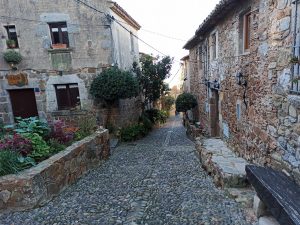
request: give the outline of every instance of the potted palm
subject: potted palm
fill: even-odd
[[[7,47],[10,48],[16,48],[16,41],[11,39],[7,39],[9,40],[6,40]]]
[[[16,65],[17,65],[21,62],[23,58],[21,54],[18,52],[14,50],[9,50],[5,52],[4,51],[3,57],[4,55],[4,60],[9,64],[12,69],[17,69]]]

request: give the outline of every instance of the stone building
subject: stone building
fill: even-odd
[[[191,93],[197,96],[199,105],[194,116],[207,130],[211,136],[223,138],[239,155],[252,162],[284,169],[300,181],[299,167],[300,163],[300,106],[299,59],[300,34],[300,1],[284,0],[222,0],[207,18],[199,27],[192,38],[185,44],[184,48],[189,50],[189,58],[191,78]]]
[[[191,83],[190,81],[191,77],[190,72],[190,68],[189,55],[185,55],[181,60],[181,70],[180,87],[182,88],[180,88],[182,92],[190,92],[190,87]]]
[[[89,87],[94,77],[105,68],[115,65],[125,70],[131,69],[133,62],[138,61],[139,53],[137,35],[140,25],[121,7],[115,2],[104,0],[98,0],[78,1],[74,0],[66,1],[56,1],[42,0],[38,1],[24,0],[0,0],[0,7],[0,119],[7,123],[14,123],[14,117],[38,116],[43,119],[49,117],[69,119],[73,120],[80,116],[95,112],[93,101],[89,93]],[[127,122],[138,117],[139,112],[136,108],[139,103],[138,99],[120,101],[119,107],[120,121]],[[17,70],[13,70],[3,59],[3,55],[9,47],[23,55],[23,61],[18,65]],[[7,43],[7,39],[14,40],[15,45],[11,47]],[[96,110],[101,121],[101,110]]]

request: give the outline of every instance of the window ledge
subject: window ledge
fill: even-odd
[[[73,50],[73,48],[57,49],[59,48],[55,49],[48,49],[48,52],[51,53],[66,53],[74,51]]]
[[[245,56],[250,55],[250,51],[246,52],[244,52],[239,55],[241,56]]]

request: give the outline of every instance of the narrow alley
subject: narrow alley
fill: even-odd
[[[78,224],[82,225],[87,224],[103,225],[116,224],[150,224],[148,225],[170,224],[227,225],[242,225],[246,224],[243,212],[237,203],[225,195],[223,191],[216,188],[211,179],[202,168],[195,154],[194,144],[186,137],[185,130],[181,123],[181,117],[173,117],[162,127],[153,131],[150,135],[139,141],[128,144],[122,144],[112,151],[112,157],[98,168],[88,173],[74,185],[68,188],[56,198],[43,207],[28,211],[1,215],[0,224],[9,225],[49,224],[54,225]]]

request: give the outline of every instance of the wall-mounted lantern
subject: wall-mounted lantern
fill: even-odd
[[[246,99],[247,82],[247,81],[245,77],[241,72],[238,72],[236,75],[236,83],[241,86],[244,86],[244,89],[243,100],[247,110],[248,107]]]
[[[246,87],[247,86],[247,82],[244,75],[240,72],[239,71],[236,75],[236,83],[241,86],[241,85]]]
[[[213,83],[213,87],[216,89],[219,89],[220,87],[220,85],[218,81],[216,79]]]

